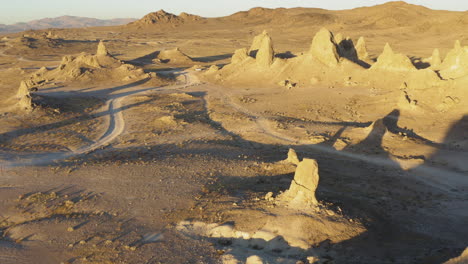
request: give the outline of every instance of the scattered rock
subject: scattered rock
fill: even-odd
[[[287,79],[282,81],[281,81],[278,83],[279,85],[284,87],[288,89],[291,89],[297,86],[297,83],[290,81],[292,80]]]

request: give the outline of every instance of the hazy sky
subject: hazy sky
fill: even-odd
[[[26,21],[48,17],[55,17],[65,15],[82,16],[100,18],[106,19],[111,18],[125,18],[132,17],[139,18],[148,13],[162,9],[172,13],[186,12],[208,17],[223,16],[231,14],[235,12],[259,6],[266,7],[314,7],[330,9],[347,9],[362,6],[368,6],[388,2],[385,0],[0,0],[0,23],[8,24]],[[407,0],[407,2],[426,6],[435,9],[457,10],[464,11],[468,10],[468,0]]]

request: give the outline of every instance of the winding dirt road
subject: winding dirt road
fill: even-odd
[[[70,158],[88,153],[104,147],[110,144],[125,131],[125,120],[123,116],[122,106],[124,105],[124,101],[130,97],[152,92],[153,91],[162,90],[162,87],[144,88],[138,86],[131,88],[131,91],[121,92],[117,94],[114,94],[109,97],[104,107],[100,108],[100,112],[107,112],[106,118],[107,128],[102,136],[92,144],[78,149],[65,152],[53,153],[27,154],[20,157],[10,153],[7,158],[1,161],[0,160],[0,165],[6,168],[13,167],[40,165],[46,165]],[[165,87],[164,90],[175,90],[184,89],[197,83],[198,79],[188,73],[184,73],[181,75],[185,76],[185,84]],[[104,95],[96,93],[97,98]]]

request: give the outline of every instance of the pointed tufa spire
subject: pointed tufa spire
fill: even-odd
[[[337,45],[335,42],[333,34],[325,28],[323,28],[314,36],[310,50],[310,54],[316,59],[322,63],[328,66],[332,67],[337,65],[339,61],[339,57],[337,49]]]
[[[416,70],[415,66],[413,65],[411,61],[406,55],[402,54],[395,53],[387,42],[382,53],[378,58],[376,63],[371,66],[371,69],[377,69],[389,71],[409,71]]]
[[[448,52],[443,62],[438,68],[442,77],[446,79],[454,79],[462,77],[468,75],[468,47],[462,47],[460,41],[457,40],[455,43],[454,48]]]
[[[107,49],[103,41],[101,40],[98,45],[97,51],[96,55],[101,56],[109,56],[108,50]]]
[[[318,165],[316,160],[306,158],[297,164],[298,165],[296,169],[293,181],[291,183],[290,187],[283,195],[284,199],[289,200],[289,206],[295,208],[304,209],[317,206],[318,204],[315,193],[318,186],[319,180],[319,172]]]
[[[20,86],[17,93],[17,98],[22,98],[26,96],[30,96],[29,87],[27,83],[25,81],[21,81]]]
[[[438,67],[442,62],[440,57],[440,53],[439,49],[434,49],[434,50],[431,57],[431,62],[430,60],[431,67]]]
[[[391,44],[387,43],[386,44],[383,51],[382,55],[384,54],[391,55],[389,54],[394,54],[393,50],[390,45]]]
[[[338,33],[338,34],[334,36],[335,42],[335,43],[339,45],[344,39],[342,34],[340,33]]]
[[[248,55],[255,57],[255,52],[256,52],[260,49],[262,42],[266,35],[268,35],[267,31],[265,29],[262,33],[254,37],[252,44],[249,50],[248,51]]]
[[[355,47],[358,58],[358,59],[363,61],[367,60],[369,55],[368,55],[366,43],[364,37],[361,36],[358,40],[356,45]]]
[[[266,68],[270,67],[273,62],[274,57],[274,53],[273,44],[271,39],[269,35],[265,32],[263,34],[262,32],[262,37],[260,47],[257,53],[256,58],[257,65],[261,67]]]
[[[293,164],[297,165],[301,162],[300,161],[296,152],[294,149],[290,148],[288,152],[286,161]]]
[[[23,109],[27,110],[31,110],[33,106],[32,101],[31,94],[30,94],[28,82],[24,81],[21,81],[20,86],[17,93],[18,102],[18,106]]]

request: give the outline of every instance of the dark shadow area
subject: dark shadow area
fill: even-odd
[[[357,64],[366,69],[368,69],[372,66],[366,62],[359,59],[353,41],[350,39],[345,39],[338,43],[337,44],[337,49],[340,57],[347,59]]]
[[[426,62],[424,62],[422,58],[414,56],[410,56],[412,57],[409,57],[414,66],[418,69],[426,69],[430,67],[431,66],[430,63]]]
[[[400,115],[400,111],[397,109],[395,109],[390,113],[382,120],[384,125],[388,131],[394,134],[400,135],[404,135],[410,138],[421,141],[428,145],[433,146],[442,147],[441,144],[434,142],[419,135],[412,130],[407,128],[402,128],[398,126],[398,120]]]
[[[99,40],[84,40],[68,39],[53,39],[59,41],[63,43],[68,43],[72,44],[77,43],[98,43],[101,41]]]
[[[297,57],[297,56],[289,51],[285,51],[287,52],[279,53],[275,54],[275,57],[283,59],[288,59],[292,58]]]
[[[202,62],[206,63],[218,61],[230,58],[232,57],[233,53],[228,53],[226,54],[216,55],[212,56],[208,56],[192,58],[194,61],[198,62]]]
[[[257,52],[258,54],[258,49],[256,50],[251,50],[248,55],[251,57],[256,58]]]
[[[140,65],[153,64],[153,60],[157,58],[160,53],[160,51],[156,51],[137,58],[125,62],[128,63],[136,65]]]

